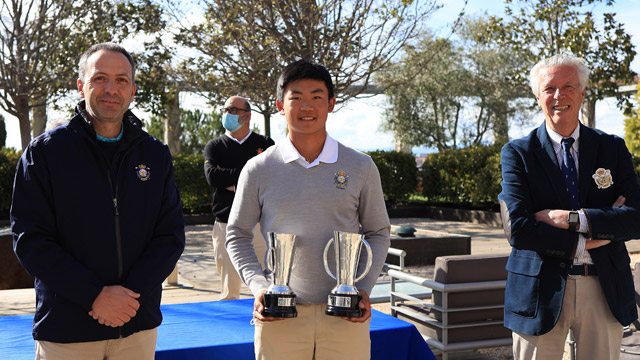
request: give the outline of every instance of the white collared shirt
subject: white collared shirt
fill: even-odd
[[[338,144],[336,140],[332,138],[327,134],[322,150],[316,159],[309,164],[304,157],[300,154],[291,141],[288,136],[282,143],[281,153],[283,161],[286,163],[297,161],[299,164],[307,169],[319,165],[320,162],[327,163],[335,163],[338,159]]]
[[[579,234],[579,240],[573,264],[594,264],[588,252],[585,248],[586,244],[586,238],[584,234],[588,233],[588,229],[586,216],[583,210],[577,210],[580,218],[580,225],[577,231]],[[559,165],[563,166],[563,151],[561,143],[563,136],[557,133],[546,124],[546,129],[554,149]],[[571,154],[574,159],[577,175],[578,176],[579,163],[578,159],[579,151],[579,124],[570,136],[575,140],[571,149]]]
[[[249,137],[252,133],[252,131],[253,130],[249,129],[249,133],[242,139],[239,140],[233,137],[230,133],[226,132],[225,131],[225,135],[231,139],[239,144],[243,144]]]

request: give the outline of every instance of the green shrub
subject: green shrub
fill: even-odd
[[[183,212],[186,214],[205,213],[211,212],[212,200],[212,190],[205,179],[204,170],[204,156],[201,154],[177,154],[173,156],[173,163],[175,170],[176,185],[180,192],[182,203]]]
[[[0,219],[8,219],[11,205],[13,188],[13,183],[15,175],[16,167],[21,155],[21,151],[18,151],[12,148],[2,148],[0,151]]]
[[[487,202],[492,203],[497,202],[497,196],[500,191],[501,171],[499,154],[500,146],[495,145],[491,146],[476,146],[454,150],[448,150],[441,153],[428,154],[422,167],[422,193],[431,202],[445,202],[478,204]]]
[[[384,151],[379,150],[366,153],[371,156],[379,171],[384,195],[386,200],[391,203],[406,199],[415,192],[418,182],[418,171],[415,160],[414,155],[408,153],[393,151]]]

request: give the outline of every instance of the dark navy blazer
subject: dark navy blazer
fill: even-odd
[[[578,236],[576,232],[557,228],[535,220],[535,212],[546,209],[570,209],[569,195],[546,127],[542,125],[527,136],[510,142],[502,148],[501,157],[503,179],[501,193],[499,197],[507,237],[513,249],[507,264],[508,276],[505,297],[505,326],[514,331],[531,335],[541,335],[551,330],[557,322],[561,310],[568,271],[576,251]],[[609,244],[589,251],[597,270],[602,288],[613,315],[623,325],[628,325],[637,318],[634,289],[628,252],[624,241],[640,237],[640,186],[632,164],[631,156],[622,139],[585,126],[580,124],[579,151],[579,206],[586,211],[590,233],[586,236],[593,239],[612,240]],[[610,170],[612,183],[607,186],[606,182],[599,187],[593,176],[599,169]],[[611,207],[620,194],[627,198],[623,207]]]

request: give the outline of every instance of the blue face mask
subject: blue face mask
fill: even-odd
[[[239,116],[228,113],[224,113],[221,119],[224,128],[230,132],[234,132],[238,130],[238,129],[243,125],[239,123]]]

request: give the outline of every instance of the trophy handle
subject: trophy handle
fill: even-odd
[[[272,273],[274,272],[274,260],[275,254],[274,256],[275,249],[271,247],[269,247],[266,252],[265,255],[266,258],[265,265],[268,271]]]
[[[329,247],[334,240],[332,237],[327,244],[326,244],[323,257],[325,270],[329,276],[330,275],[333,279],[337,279],[331,271],[328,265],[328,257],[327,259],[328,251]]]
[[[362,274],[354,280],[354,282],[358,282],[359,281],[367,275],[369,271],[372,264],[372,251],[370,246],[366,240],[365,241],[363,236],[362,241],[366,247],[368,255],[367,258],[367,262],[366,267]],[[325,253],[326,255],[326,250]]]

